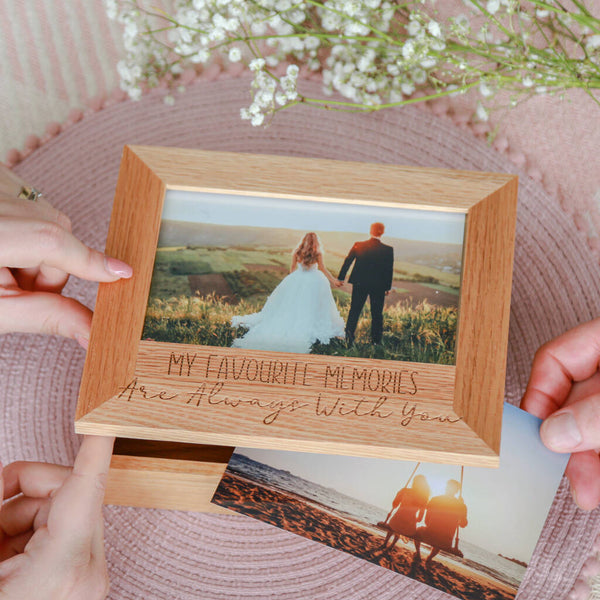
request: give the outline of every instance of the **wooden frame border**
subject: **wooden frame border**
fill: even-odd
[[[124,148],[106,252],[133,265],[134,278],[110,284],[100,284],[87,359],[84,369],[74,428],[80,433],[115,435],[125,438],[154,439],[184,443],[197,440],[172,430],[156,432],[151,428],[122,425],[105,404],[116,397],[135,373],[147,296],[149,291],[164,196],[167,189],[220,192],[288,198],[312,198],[318,188],[319,198],[346,203],[370,201],[410,208],[461,212],[466,214],[459,322],[451,414],[461,419],[457,425],[436,438],[424,437],[421,442],[373,453],[366,447],[339,446],[332,449],[325,443],[288,444],[287,449],[336,452],[490,466],[498,464],[508,331],[518,179],[513,175],[431,169],[272,156],[245,155],[167,148],[134,146]],[[217,435],[208,437],[201,443],[223,445],[251,445],[251,438],[240,436],[239,441]],[[281,447],[281,443],[265,442],[262,447]],[[121,466],[131,464],[131,458],[121,458]],[[128,224],[128,234],[123,233],[123,223]]]

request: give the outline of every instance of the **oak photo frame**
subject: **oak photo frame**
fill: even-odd
[[[515,175],[403,167],[390,165],[154,147],[126,146],[123,154],[105,252],[133,265],[134,277],[111,284],[100,284],[75,419],[77,433],[118,436],[112,471],[129,480],[137,476],[142,490],[154,477],[143,475],[149,468],[172,474],[171,484],[209,475],[210,485],[221,472],[233,446],[240,446],[464,464],[493,467],[498,465],[504,389],[518,183]],[[217,381],[220,373],[207,364],[209,354],[225,357],[248,356],[258,360],[297,360],[298,355],[142,340],[142,335],[156,252],[164,199],[168,190],[340,203],[371,205],[376,216],[378,206],[465,214],[458,330],[455,365],[404,363],[366,359],[370,369],[408,369],[418,374],[418,389],[412,394],[387,398],[386,419],[377,416],[376,403],[381,391],[360,390],[358,401],[343,385],[333,393],[359,403],[373,401],[368,417],[356,410],[324,417],[312,409],[319,392],[324,392],[323,372],[343,364],[355,365],[364,359],[309,355],[301,358],[313,386],[291,384],[227,381],[230,403],[190,402],[195,389]],[[234,402],[241,397],[267,399],[298,398],[305,409],[280,414],[275,422],[265,424],[265,404]],[[176,493],[173,502],[138,499],[143,505],[196,508],[200,505],[180,502]],[[138,500],[114,500],[135,504]]]

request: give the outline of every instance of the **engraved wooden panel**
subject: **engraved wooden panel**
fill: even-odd
[[[455,367],[449,366],[353,359],[331,361],[331,357],[262,352],[253,352],[250,359],[242,350],[141,341],[137,367],[132,380],[123,385],[119,394],[78,422],[78,431],[186,442],[233,445],[327,453],[497,466],[497,457],[452,410],[454,394]]]
[[[455,366],[356,359],[333,360],[327,356],[258,352],[249,355],[238,349],[161,343],[142,341],[139,346],[137,367],[133,378],[122,386],[119,394],[77,425],[80,432],[89,431],[101,422],[106,426],[105,431],[121,436],[144,437],[154,422],[154,439],[271,448],[304,450],[318,452],[396,458],[427,456],[438,461],[444,452],[450,452],[468,430],[453,411]],[[471,440],[464,440],[460,451],[448,461],[478,465],[482,446],[477,436],[470,435]],[[488,452],[488,465],[495,465],[493,453]],[[427,436],[431,443],[423,449],[423,436]]]

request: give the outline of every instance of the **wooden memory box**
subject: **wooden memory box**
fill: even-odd
[[[135,273],[131,279],[100,285],[74,425],[78,433],[117,436],[106,503],[191,510],[220,510],[209,502],[235,446],[453,463],[493,467],[498,465],[506,359],[517,199],[517,177],[513,175],[355,163],[326,160],[137,146],[124,148],[105,253],[130,263]],[[363,309],[354,332],[348,323],[368,295],[371,306]]]

